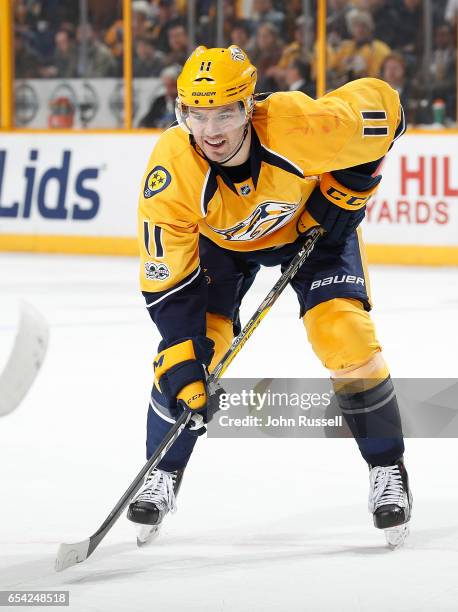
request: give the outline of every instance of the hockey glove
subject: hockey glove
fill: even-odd
[[[206,367],[210,362],[214,351],[214,341],[202,336],[190,339],[180,341],[160,351],[154,361],[155,379],[155,384],[166,400],[169,409],[172,414],[178,415],[180,411],[178,400],[182,401],[193,412],[202,412],[207,408]]]
[[[333,173],[324,173],[319,184],[314,190],[307,201],[306,212],[326,230],[329,241],[338,243],[343,242],[352,234],[364,218],[367,202],[376,190],[381,179],[381,174],[375,177],[367,176],[364,181],[364,190],[360,191],[344,186],[334,175],[341,177],[348,184],[359,184],[362,174],[347,170]]]

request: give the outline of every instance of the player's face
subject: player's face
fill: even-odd
[[[244,127],[246,122],[246,116],[244,111],[239,103],[234,103],[222,107],[218,107],[213,109],[205,108],[198,109],[194,108],[190,108],[187,120],[187,124],[197,143],[207,157],[213,161],[218,162],[225,159],[237,148],[243,136]]]

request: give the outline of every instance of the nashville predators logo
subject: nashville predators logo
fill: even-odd
[[[229,241],[243,241],[256,240],[268,235],[282,227],[289,222],[296,212],[301,203],[275,202],[270,201],[259,204],[253,212],[245,219],[232,227],[225,229],[217,229],[210,226],[213,231],[222,236]]]
[[[230,48],[230,52],[231,54],[232,60],[237,61],[243,61],[247,58],[246,57],[243,51],[238,47],[234,45],[233,44]]]
[[[169,185],[171,181],[171,175],[164,167],[160,166],[155,166],[151,172],[148,175],[145,182],[144,193],[144,198],[149,198],[165,189]]]

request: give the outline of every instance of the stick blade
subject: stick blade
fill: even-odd
[[[60,544],[55,562],[55,568],[56,572],[59,572],[70,567],[86,560],[89,555],[88,550],[89,552],[90,539],[85,539],[87,540],[72,544]]]

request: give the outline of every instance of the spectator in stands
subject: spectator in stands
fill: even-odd
[[[277,75],[276,66],[281,57],[283,47],[283,43],[279,35],[278,29],[272,23],[264,22],[259,25],[256,33],[255,44],[251,57],[253,63],[258,69],[258,78],[257,91],[277,91],[279,86],[275,79]]]
[[[294,40],[283,49],[282,55],[278,63],[278,67],[284,70],[290,65],[293,60],[299,59],[306,63],[310,68],[311,72],[311,79],[315,81],[316,75],[316,57],[317,53],[314,30],[315,22],[306,23],[303,16],[299,16],[296,20],[296,26],[294,32]],[[334,57],[335,53],[330,45],[327,46],[327,67],[328,71],[333,69],[334,65]],[[304,28],[307,27],[307,34],[308,48],[304,50]]]
[[[154,100],[148,112],[140,121],[138,127],[147,128],[165,128],[171,125],[175,120],[175,104],[177,96],[177,78],[181,71],[181,66],[177,65],[165,67],[161,73],[161,79],[164,90],[164,94],[161,95]]]
[[[168,40],[168,29],[177,23],[181,23],[177,6],[175,0],[159,0],[156,7],[157,10],[154,21],[152,31],[153,40],[157,49],[166,53],[170,52]]]
[[[117,74],[119,77],[122,73],[123,51],[123,22],[121,18],[110,25],[105,34],[104,39],[105,44],[108,46],[115,60],[117,67]]]
[[[254,41],[252,35],[252,29],[250,21],[243,19],[234,22],[230,33],[230,37],[229,44],[233,44],[238,46],[242,49],[251,57],[254,45]]]
[[[116,75],[116,64],[115,60],[107,46],[98,41],[95,33],[91,25],[88,23],[79,25],[77,29],[78,54],[77,71],[77,76],[85,78],[97,78],[112,77]]]
[[[121,16],[121,0],[88,0],[88,5],[90,17],[90,20],[96,30],[104,30],[110,27],[113,22],[113,17],[117,15]]]
[[[314,23],[311,19],[308,24],[302,14],[295,21],[294,40],[289,44],[283,48],[281,56],[276,66],[268,69],[268,73],[269,79],[273,79],[276,84],[276,89],[275,85],[268,81],[266,85],[269,85],[272,90],[282,89],[287,86],[286,81],[286,69],[291,66],[294,66],[294,60],[299,60],[307,66],[310,73],[308,78],[315,82],[316,76],[316,57],[317,51],[315,37]],[[333,69],[334,64],[334,52],[330,45],[327,46],[327,65],[328,71]],[[304,40],[304,30],[307,26],[307,36]],[[307,49],[304,49],[304,42],[308,42]],[[295,65],[294,70],[298,69]]]
[[[452,25],[458,28],[458,0],[448,0],[447,5],[445,11],[445,19]]]
[[[429,82],[431,89],[431,95],[432,99],[440,99],[444,100],[446,107],[445,115],[448,120],[456,120],[456,59],[457,53],[453,28],[450,24],[445,22],[438,26],[435,31],[434,40],[434,47],[431,59]]]
[[[177,21],[169,27],[167,31],[167,36],[169,51],[166,57],[166,64],[169,65],[176,64],[183,65],[188,57],[189,53],[189,44],[187,32],[184,24],[180,21]]]
[[[152,42],[147,38],[139,38],[134,41],[133,76],[142,78],[149,77],[156,77],[160,76],[161,72],[165,65],[165,55],[162,51],[156,50]]]
[[[15,78],[20,79],[38,78],[42,75],[40,73],[42,66],[42,60],[36,51],[31,48],[27,41],[27,33],[23,30],[15,32],[14,41],[15,71]]]
[[[396,52],[393,52],[384,58],[381,68],[380,77],[399,93],[402,106],[409,117],[410,114],[410,122],[415,122],[415,119],[411,115],[410,111],[412,107],[410,103],[411,88],[410,83],[407,77],[406,62],[402,55]]]
[[[213,9],[215,4],[213,0],[195,0],[195,14],[198,21],[200,22],[201,18],[209,17]]]
[[[294,31],[294,38],[283,48],[282,55],[279,61],[279,65],[281,68],[285,68],[294,60],[308,54],[303,48],[304,40],[304,35],[305,21],[302,16],[296,19],[296,25]],[[311,37],[311,47],[313,43],[313,32],[310,26],[313,24],[309,24],[307,35]]]
[[[369,12],[358,9],[354,9],[347,14],[348,27],[352,37],[351,39],[342,41],[336,52],[335,59],[335,67],[337,79],[339,85],[357,78],[368,76],[378,78],[383,60],[392,50],[383,42],[373,38],[374,23]]]
[[[50,78],[60,78],[64,79],[75,78],[77,75],[77,54],[75,42],[69,31],[65,29],[60,29],[55,36],[55,49],[53,57],[49,65],[44,70],[43,76]]]
[[[37,59],[41,61],[41,57],[37,47],[36,35],[34,29],[35,25],[35,21],[23,0],[19,0],[14,3],[14,20],[16,39],[21,35],[21,40],[17,43],[21,48],[21,52],[35,54]]]
[[[34,47],[35,49],[43,60],[48,61],[52,57],[54,50],[54,42],[55,32],[52,30],[48,21],[40,19],[36,23],[34,30]]]
[[[154,11],[150,4],[145,0],[135,0],[132,3],[132,35],[134,39],[138,37],[147,38],[152,38],[152,25],[154,17]]]
[[[77,21],[78,17],[78,2],[72,2],[69,0],[64,1],[60,0],[15,0],[14,5],[24,4],[28,12],[28,20],[30,25],[35,29],[40,21],[46,21],[49,25],[50,31],[54,34],[59,29],[62,22],[66,20],[70,20]]]
[[[210,9],[210,10],[208,15],[202,15],[199,20],[200,24],[198,32],[198,38],[200,43],[208,47],[213,47],[218,45],[217,36],[217,18],[216,7],[214,4]],[[233,25],[237,21],[236,6],[233,0],[223,0],[223,39],[221,42],[222,46],[227,46],[229,42]]]
[[[285,72],[285,80],[288,91],[300,91],[311,97],[315,97],[316,93],[315,84],[312,80],[311,75],[311,70],[309,64],[299,59],[294,59],[288,65]]]
[[[284,34],[285,18],[285,14],[275,9],[272,0],[253,0],[252,10],[253,12],[253,20],[255,25],[267,23],[276,27],[279,33]]]
[[[29,47],[33,49],[45,63],[49,61],[54,51],[54,40],[56,19],[57,7],[57,0],[37,1],[39,0],[17,0],[13,3],[14,7],[15,24],[17,28],[27,34],[27,40]]]
[[[138,39],[148,40],[153,39],[152,26],[152,21],[154,14],[153,9],[146,0],[135,0],[132,4],[132,38],[134,42]],[[123,55],[124,47],[123,18],[118,18],[106,31],[104,39],[105,43],[110,49],[116,63],[116,75],[121,77],[123,70]]]
[[[304,18],[304,0],[290,0],[287,2],[281,2],[278,0],[274,0],[274,7],[283,12],[285,16],[284,24],[282,28],[283,38],[287,43],[291,40],[297,20],[300,17]],[[315,4],[315,0],[309,5],[313,9]],[[313,14],[316,14],[316,8]]]
[[[393,27],[393,48],[401,53],[406,59],[408,68],[415,69],[423,49],[424,30],[423,25],[423,13],[422,0],[400,0],[394,4],[395,12],[395,27]]]
[[[349,0],[330,0],[326,23],[327,30],[328,44],[335,49],[344,40],[350,38],[350,33],[347,26],[347,13],[353,8]]]
[[[371,15],[374,25],[374,29],[373,34],[374,38],[385,42],[389,47],[393,47],[395,40],[395,33],[397,25],[397,18],[396,11],[392,4],[392,0],[366,0],[365,4]]]
[[[17,30],[22,32],[29,31],[34,27],[35,23],[32,12],[28,10],[26,3],[22,0],[17,0],[14,4],[14,23]]]

